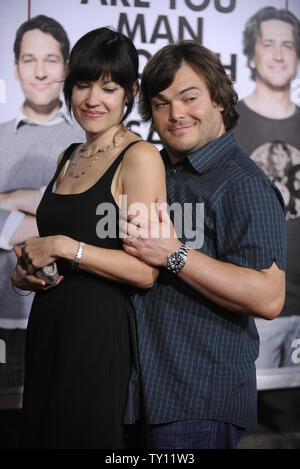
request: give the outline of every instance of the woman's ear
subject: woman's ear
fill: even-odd
[[[139,89],[139,83],[137,80],[134,82],[133,89],[133,96],[135,97]]]

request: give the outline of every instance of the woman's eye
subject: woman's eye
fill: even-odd
[[[88,87],[88,85],[87,84],[77,83],[76,86],[78,89],[83,89]]]

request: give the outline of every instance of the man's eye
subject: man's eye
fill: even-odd
[[[166,104],[168,103],[162,102],[161,103],[157,103],[154,105],[155,109],[160,109],[168,105]]]
[[[111,94],[115,92],[116,90],[116,88],[104,88],[104,90],[106,93]]]

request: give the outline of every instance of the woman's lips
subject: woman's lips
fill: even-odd
[[[98,118],[104,115],[104,113],[102,112],[96,112],[84,110],[85,111],[82,111],[85,117],[89,118],[94,119]]]

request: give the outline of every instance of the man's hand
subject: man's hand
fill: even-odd
[[[177,237],[175,230],[167,211],[166,205],[157,200],[155,206],[158,217],[158,222],[152,221],[139,216],[128,216],[128,222],[121,223],[121,231],[126,234],[123,240],[123,248],[127,253],[140,259],[151,266],[162,267],[167,267],[167,256],[178,249],[182,244]]]

